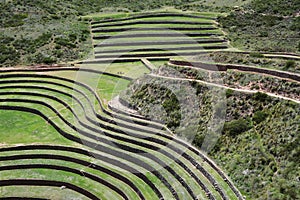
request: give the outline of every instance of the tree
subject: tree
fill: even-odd
[[[287,70],[291,68],[295,68],[296,66],[296,62],[293,60],[288,60],[285,65],[284,69]]]
[[[232,136],[235,136],[248,130],[252,128],[252,127],[249,120],[243,119],[237,119],[239,120],[235,120],[228,122],[226,122],[224,128],[224,132]]]

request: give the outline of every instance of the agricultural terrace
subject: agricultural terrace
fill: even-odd
[[[114,74],[126,76],[132,78],[136,78],[150,72],[152,69],[140,60],[143,58],[150,60],[156,68],[166,61],[171,57],[178,56],[186,57],[214,51],[231,49],[226,38],[221,30],[215,20],[218,14],[214,13],[178,12],[151,12],[147,13],[125,14],[96,15],[84,16],[84,20],[89,21],[91,29],[94,50],[90,54],[90,59],[79,63],[81,68],[91,68],[102,71],[106,71]]]
[[[4,124],[13,123],[16,137],[6,134],[11,126],[5,126],[3,132],[1,141],[6,141],[1,146],[1,173],[1,197],[32,197],[45,198],[50,196],[54,192],[53,199],[69,195],[94,199],[201,199],[205,198],[214,199],[237,199],[241,198],[240,194],[230,181],[215,164],[204,155],[193,147],[168,133],[162,125],[138,118],[134,121],[129,120],[128,116],[105,109],[102,103],[101,95],[108,96],[109,90],[102,94],[101,87],[97,94],[89,87],[88,83],[74,82],[71,76],[72,72],[57,71],[41,72],[43,70],[34,70],[20,71],[16,70],[9,72],[1,71],[0,102],[1,112],[6,115],[18,117],[19,121],[11,122],[4,120]],[[114,77],[103,75],[105,80],[113,82]],[[38,188],[38,192],[27,192],[29,187]],[[56,194],[57,186],[62,189]],[[152,126],[144,126],[148,123],[153,123]],[[183,154],[180,149],[187,149]],[[25,123],[30,125],[24,129]],[[45,131],[30,131],[45,129]],[[95,99],[96,103],[90,100]]]
[[[216,66],[220,68],[268,74],[277,78],[282,76],[297,81],[299,77],[288,72],[271,69],[260,69],[253,67],[218,63],[201,63],[189,65],[191,63],[185,61],[186,57],[196,58],[210,54],[233,51],[215,20],[218,14],[212,13],[168,12],[151,12],[147,13],[98,15],[86,16],[82,18],[89,22],[93,44],[93,49],[88,60],[73,63],[75,67],[57,67],[42,69],[37,68],[0,70],[0,100],[1,138],[0,175],[0,198],[63,199],[69,198],[80,199],[177,199],[244,199],[239,191],[221,169],[203,153],[173,134],[165,125],[149,120],[145,117],[114,108],[108,103],[127,88],[131,81],[151,72],[153,77],[170,78],[168,74],[153,74],[163,64],[167,62],[179,71],[187,74],[189,79],[201,81],[200,75],[204,73],[196,70],[197,66],[209,70]],[[225,78],[226,84],[234,89],[235,85],[232,81],[238,72],[229,70]],[[282,98],[297,99],[292,90],[286,92]],[[274,92],[274,88],[265,88],[266,95]],[[262,82],[260,87],[268,87]]]
[[[299,4],[295,1],[232,0],[130,1],[64,1],[34,1],[10,0],[1,2],[0,66],[0,199],[60,200],[64,199],[97,200],[190,200],[208,199],[212,200],[273,199],[300,199],[299,149],[300,83]],[[181,108],[167,90],[151,83],[142,88],[143,81],[152,78],[164,82],[171,81],[190,84],[195,90],[199,111],[195,116],[200,123],[196,124],[197,132],[191,144],[182,139],[189,137],[192,119],[181,130],[175,129],[181,117],[189,117],[178,113]],[[218,116],[224,114],[224,124],[211,120],[222,133],[213,148],[205,153],[196,148],[204,144],[206,135],[215,136],[217,132],[208,121],[211,116]],[[225,104],[219,104],[213,101],[210,89],[224,91]],[[162,106],[166,112],[150,113],[155,105]],[[217,112],[209,111],[213,103]],[[228,110],[224,111],[220,108],[226,105]],[[188,99],[193,99],[191,95],[184,95]]]
[[[84,61],[72,68],[24,69],[10,69],[0,71],[0,98],[1,128],[1,138],[0,175],[0,198],[63,199],[67,198],[82,199],[152,199],[243,199],[240,193],[226,175],[205,155],[189,144],[170,133],[164,125],[121,112],[111,111],[106,104],[129,84],[131,80],[139,77],[157,67],[165,60],[174,55],[194,55],[202,52],[228,48],[227,42],[214,21],[215,15],[192,13],[148,13],[120,17],[108,16],[91,18],[91,28],[94,46],[93,57],[89,61]],[[146,58],[154,58],[150,64]],[[97,86],[92,84],[97,81]]]

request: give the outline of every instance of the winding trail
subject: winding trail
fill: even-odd
[[[300,104],[300,100],[298,100],[290,98],[275,94],[262,91],[254,90],[241,89],[235,88],[230,87],[218,84],[206,82],[206,81],[199,80],[193,79],[184,78],[172,77],[160,75],[155,74],[151,73],[153,74],[149,74],[149,76],[155,77],[168,79],[173,80],[178,80],[185,81],[196,82],[201,83],[210,86],[212,86],[227,89],[229,89],[235,91],[247,93],[253,94],[259,92],[266,94],[269,96],[277,98],[294,102],[298,104]]]

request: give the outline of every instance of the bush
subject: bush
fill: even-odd
[[[258,92],[253,95],[253,99],[261,102],[267,101],[271,99],[267,94],[259,92]]]
[[[235,120],[228,122],[226,122],[224,126],[224,132],[232,136],[235,136],[248,130],[252,128],[252,127],[249,120],[243,119],[237,119],[239,120]]]
[[[269,35],[270,34],[266,31],[261,31],[259,34],[260,37],[268,37]]]
[[[12,47],[1,44],[0,45],[0,66],[9,66],[13,65],[18,62],[20,57],[20,53],[18,52]]]
[[[287,70],[291,68],[295,68],[296,66],[296,62],[293,60],[288,60],[285,65],[284,69]]]
[[[21,13],[19,14],[9,14],[9,16],[2,16],[1,23],[0,22],[0,27],[13,27],[22,26],[24,23],[24,18],[25,20],[28,16],[29,15],[25,13]]]
[[[67,47],[75,48],[76,46],[76,45],[72,43],[69,39],[65,38],[56,38],[55,41],[56,44]]]
[[[57,62],[56,58],[48,57],[44,57],[42,61],[41,62],[45,64],[52,64],[56,62]]]
[[[249,54],[251,57],[262,58],[264,57],[264,55],[258,52],[252,52]]]
[[[39,53],[34,56],[32,56],[30,62],[37,63],[49,64],[53,64],[53,63],[57,62],[57,59],[53,57],[52,57],[49,55],[44,55],[46,54],[39,52],[41,53]]]
[[[234,92],[232,89],[227,89],[226,92],[226,96],[227,98],[231,97]]]
[[[253,117],[253,121],[257,123],[255,124],[258,124],[265,120],[268,115],[268,114],[262,111],[258,111],[256,112],[255,112]]]

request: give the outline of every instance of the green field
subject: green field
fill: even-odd
[[[193,190],[203,197],[205,196],[205,192],[201,190],[195,177],[203,177],[201,179],[214,196],[219,196],[218,192],[214,190],[211,181],[203,172],[203,170],[210,170],[212,162],[199,171],[191,172],[180,166],[184,165],[192,167],[194,164],[187,158],[180,161],[182,164],[173,163],[171,155],[151,150],[140,144],[144,139],[135,138],[129,135],[125,136],[117,130],[130,131],[130,134],[147,135],[143,131],[143,126],[132,124],[125,120],[115,119],[119,123],[139,127],[140,131],[131,130],[122,125],[117,126],[109,123],[108,119],[115,120],[105,113],[101,114],[106,120],[97,118],[91,111],[95,105],[96,112],[101,113],[101,103],[93,104],[93,95],[87,87],[78,85],[77,86],[67,81],[75,78],[77,73],[63,72],[37,73],[28,73],[28,76],[32,76],[31,81],[26,83],[26,78],[17,77],[21,75],[17,73],[2,73],[2,77],[1,81],[10,80],[19,80],[15,83],[2,83],[1,96],[6,99],[5,104],[0,106],[10,105],[17,108],[24,107],[39,111],[50,120],[53,125],[57,126],[64,136],[59,136],[56,131],[46,139],[43,135],[31,136],[33,130],[37,131],[41,128],[45,129],[42,119],[37,117],[36,119],[29,115],[17,112],[9,111],[4,111],[4,119],[10,114],[10,119],[17,120],[13,122],[18,127],[23,125],[25,121],[30,124],[29,117],[32,121],[33,126],[27,126],[20,137],[25,137],[26,133],[30,136],[24,140],[13,139],[4,134],[3,140],[7,141],[11,141],[9,146],[16,144],[22,144],[22,146],[36,143],[32,141],[39,141],[38,144],[43,144],[70,146],[78,146],[77,142],[70,142],[68,139],[64,144],[65,138],[76,137],[83,141],[84,148],[89,150],[98,154],[100,149],[94,149],[87,144],[92,143],[100,147],[107,149],[111,149],[111,153],[104,151],[104,154],[111,158],[117,158],[114,152],[118,152],[123,156],[118,158],[119,161],[133,167],[137,170],[146,171],[138,162],[134,164],[125,158],[135,155],[135,157],[145,164],[159,169],[162,163],[152,161],[151,157],[145,157],[118,147],[102,141],[108,140],[114,143],[147,152],[155,157],[159,157],[162,162],[169,163],[174,172],[162,168],[159,173],[169,182],[173,182],[175,189],[184,193],[178,194],[181,199]],[[1,162],[3,166],[21,166],[26,165],[29,170],[20,170],[16,169],[13,176],[10,170],[1,172],[1,177],[5,180],[9,178],[14,179],[24,177],[52,181],[66,181],[71,184],[78,185],[83,189],[87,190],[100,198],[112,198],[117,199],[121,198],[117,192],[113,192],[105,193],[111,191],[104,187],[100,190],[94,190],[90,187],[98,183],[87,179],[81,180],[82,176],[74,175],[72,179],[67,179],[63,177],[70,177],[71,173],[61,169],[59,174],[55,170],[47,169],[53,165],[61,167],[67,166],[73,169],[81,169],[76,165],[70,164],[66,165],[65,161],[59,161],[52,162],[40,160],[29,160],[25,162],[22,159],[18,162]],[[107,100],[111,99],[115,95],[126,88],[126,84],[119,79],[105,75],[97,81],[96,91],[105,105]],[[126,189],[126,185],[119,185],[119,180],[112,180],[101,172],[83,168],[83,170],[104,179],[124,191],[129,198],[135,199],[136,192],[129,192],[133,189]],[[163,184],[158,176],[148,171],[145,176],[154,183],[160,185],[160,190],[166,198],[171,198],[171,194],[167,185]],[[92,87],[94,82],[93,78],[100,78],[90,73],[84,72],[74,80],[83,83]],[[223,180],[221,173],[217,172],[211,176],[218,181],[221,187],[228,187],[224,192],[231,197],[235,196],[232,191]],[[174,181],[171,175],[173,173],[180,174],[189,186],[182,187],[177,177]],[[122,174],[123,176],[128,177],[128,174],[124,173],[122,169],[119,170],[108,163],[107,168]],[[148,185],[145,189],[143,185],[140,189],[146,197],[151,190]],[[163,135],[154,137],[160,140],[169,140],[167,134],[160,131]],[[194,157],[197,161],[203,159],[188,149],[189,155]],[[106,131],[106,135],[98,135],[98,140],[93,139],[97,134],[97,130]],[[148,142],[148,145],[151,145],[166,148],[154,142]],[[138,185],[141,181],[135,178],[131,181]],[[98,122],[109,127],[98,126],[93,122]],[[62,155],[74,157],[72,152]],[[144,130],[155,131],[155,129],[149,127]],[[38,164],[39,169],[29,169]],[[190,173],[198,175],[190,179]],[[6,188],[4,194],[9,195],[9,190]],[[128,142],[126,139],[130,139],[138,143]],[[31,150],[33,152],[39,154],[43,152]],[[73,129],[68,122],[77,127]],[[58,77],[68,78],[64,80],[58,79]],[[74,99],[70,98],[69,93],[76,98]],[[60,115],[55,115],[54,111],[58,111]],[[96,164],[102,161],[95,159]],[[18,99],[15,103],[11,99]],[[42,121],[38,123],[33,123],[38,120]],[[25,152],[15,155],[24,155]],[[85,92],[85,96],[79,92]],[[80,106],[79,101],[82,103],[83,107]],[[82,123],[90,126],[85,127]],[[1,156],[8,156],[5,153]],[[14,113],[18,117],[13,117]],[[109,129],[114,127],[114,131]],[[79,159],[84,159],[80,155]],[[71,109],[66,107],[68,104]],[[20,128],[15,130],[17,133]],[[4,129],[8,129],[7,125]],[[54,133],[58,135],[55,137]]]
[[[1,146],[19,145],[32,144],[50,144],[54,143],[57,144],[66,145],[73,144],[67,140],[60,136],[58,132],[49,124],[38,116],[30,113],[21,112],[17,111],[10,111],[0,110],[0,118],[1,122],[0,131],[1,132],[0,136]]]

